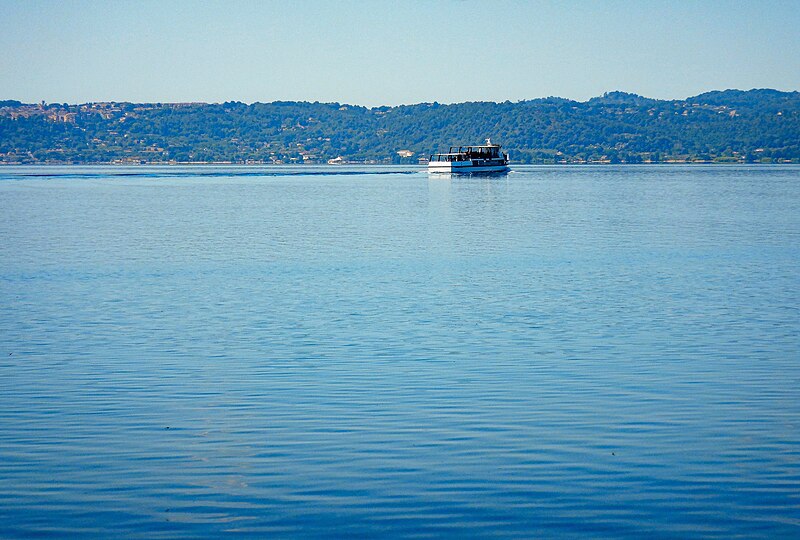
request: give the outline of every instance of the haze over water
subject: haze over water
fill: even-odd
[[[139,537],[216,536],[225,532],[293,537],[394,536],[798,537],[800,525],[800,166],[609,166],[605,167],[518,167],[506,177],[446,179],[403,168],[87,167],[3,167],[0,178],[0,536],[75,535]]]

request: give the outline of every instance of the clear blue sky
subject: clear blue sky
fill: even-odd
[[[82,1],[0,0],[0,99],[55,102],[120,101],[155,102],[240,100],[245,102],[282,100],[333,101],[371,106],[421,102],[502,101],[554,96],[583,100],[616,89],[658,98],[683,98],[713,89],[770,87],[782,90],[800,90],[800,1],[757,0],[751,2],[668,0],[555,2],[545,1],[400,0],[392,1],[226,1],[186,2],[176,0]]]

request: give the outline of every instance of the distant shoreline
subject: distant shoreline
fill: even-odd
[[[0,162],[0,167],[9,166],[28,166],[32,167],[49,166],[62,166],[99,167],[117,166],[138,167],[163,167],[182,166],[201,167],[205,166],[268,167],[304,168],[321,167],[335,169],[349,166],[370,167],[402,167],[426,169],[426,165],[422,164],[366,163],[351,162],[337,165],[322,163],[245,163],[223,162],[159,162],[137,163],[93,162],[58,162],[38,163]],[[670,161],[647,163],[619,163],[597,162],[575,163],[510,163],[510,167],[518,166],[529,167],[572,167],[595,166],[660,166],[685,165],[689,166],[708,165],[720,166],[743,165],[753,166],[772,165],[800,165],[800,161],[787,160],[780,162],[762,162],[698,161]]]
[[[658,100],[624,92],[610,92],[583,102],[553,97],[514,102],[425,103],[370,108],[336,103],[303,102],[241,103],[149,103],[103,102],[77,104],[40,102],[35,104],[0,99],[0,162],[11,164],[179,164],[245,164],[262,165],[381,164],[404,165],[424,164],[429,156],[453,146],[475,144],[490,138],[503,145],[513,163],[552,165],[671,163],[800,163],[800,93],[760,89],[712,91],[682,100]]]

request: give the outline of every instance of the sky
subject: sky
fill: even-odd
[[[402,0],[388,1],[238,0],[193,2],[176,0],[96,1],[0,0],[0,99],[77,103],[98,101],[167,102],[275,101],[282,100],[334,102],[373,106],[426,102],[511,101],[558,96],[582,101],[617,89],[659,99],[681,99],[711,90],[765,88],[800,91],[800,0],[717,1],[713,0],[545,1]]]

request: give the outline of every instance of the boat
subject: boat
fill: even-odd
[[[506,153],[501,152],[501,145],[493,144],[490,139],[486,139],[486,145],[450,147],[448,153],[440,153],[431,155],[428,164],[428,172],[435,173],[501,173],[509,170],[508,164],[509,160]]]

